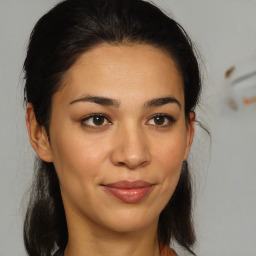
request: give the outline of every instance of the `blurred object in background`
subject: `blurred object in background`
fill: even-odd
[[[256,56],[247,59],[242,61],[242,62],[235,65],[228,69],[225,73],[225,78],[224,85],[222,93],[225,101],[233,110],[244,109],[249,107],[252,105],[256,105]]]

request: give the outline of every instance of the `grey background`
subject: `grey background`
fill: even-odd
[[[195,141],[190,157],[192,162],[193,176],[196,182],[195,205],[195,221],[198,237],[196,252],[202,256],[256,256],[255,246],[256,238],[256,169],[255,165],[256,153],[256,104],[234,111],[227,107],[221,97],[224,80],[224,72],[232,65],[247,65],[249,57],[256,55],[256,0],[160,0],[155,2],[182,24],[197,45],[203,57],[204,90],[198,116],[211,129],[212,143],[201,129],[197,129]],[[0,0],[0,123],[0,220],[0,256],[26,256],[22,239],[22,220],[27,198],[25,192],[29,187],[31,180],[33,168],[33,154],[28,141],[24,119],[24,110],[22,100],[22,64],[24,59],[26,46],[30,32],[37,19],[58,1],[50,0]],[[252,66],[256,66],[256,62],[252,62]]]

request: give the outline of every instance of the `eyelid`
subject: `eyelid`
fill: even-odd
[[[107,115],[100,113],[94,113],[88,115],[83,118],[82,118],[80,122],[82,126],[93,129],[98,129],[111,125],[112,123]],[[155,126],[159,128],[163,128],[171,126],[171,125],[177,121],[172,115],[161,113],[156,114],[152,115],[146,123],[152,126]],[[106,121],[107,119],[108,124],[98,125],[93,125],[85,124],[85,122],[95,117],[103,117]],[[168,120],[169,123],[164,125],[150,124],[148,123],[153,119],[157,117],[163,117]]]
[[[104,114],[100,113],[93,113],[95,114],[90,114],[81,119],[80,123],[81,123],[82,126],[93,129],[99,129],[103,127],[108,126],[111,124],[112,124],[110,120],[109,121],[109,117]],[[98,125],[91,125],[85,124],[85,121],[87,121],[95,117],[101,117],[106,118],[104,119],[108,121],[108,124],[102,125],[96,126]]]
[[[148,123],[148,122],[154,118],[158,117],[162,117],[166,118],[169,122],[169,124],[167,125],[158,125],[156,124],[151,126],[155,126],[160,128],[163,127],[161,128],[167,127],[171,125],[177,121],[172,115],[161,113],[157,113],[159,114],[155,114],[148,119],[150,120],[146,122]]]

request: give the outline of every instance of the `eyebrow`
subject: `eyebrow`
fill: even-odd
[[[90,102],[105,106],[109,106],[117,108],[119,108],[121,104],[121,102],[115,99],[110,98],[106,97],[89,95],[72,101],[69,103],[72,104],[80,102]],[[147,109],[151,107],[155,107],[165,105],[171,103],[176,103],[181,110],[181,105],[179,101],[175,98],[170,96],[169,97],[165,97],[152,99],[148,101],[143,105],[143,109]]]

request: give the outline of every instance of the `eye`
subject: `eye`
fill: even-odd
[[[172,116],[164,114],[157,114],[150,118],[150,119],[147,123],[147,124],[163,127],[167,127],[174,123],[177,120],[172,117]]]
[[[97,128],[95,129],[105,126],[110,125],[111,123],[108,118],[108,117],[102,114],[93,114],[86,117],[81,120],[81,124],[90,128]]]

